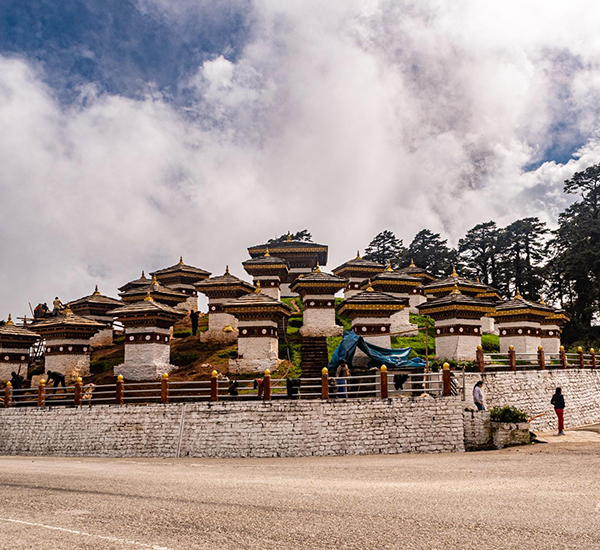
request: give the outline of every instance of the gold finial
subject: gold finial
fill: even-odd
[[[389,260],[388,259],[386,271],[388,272],[392,272],[394,271],[392,267],[391,266],[391,261]]]
[[[213,369],[212,373],[211,373],[213,378],[217,378],[219,374],[218,371],[214,370]]]
[[[541,296],[540,299],[540,304],[542,305],[546,305],[545,301],[544,300],[543,296]]]
[[[141,278],[142,279],[146,279],[145,272],[146,271],[142,270],[141,275],[140,279]]]
[[[117,377],[117,380],[120,382],[122,382],[124,378],[123,375],[119,374]]]
[[[152,280],[151,285],[155,286],[159,284],[159,283],[156,277],[156,274],[154,274],[152,278]]]
[[[366,289],[364,289],[368,292],[374,292],[374,290],[372,286],[371,281],[372,280],[368,279],[368,285]]]
[[[458,275],[456,271],[455,266],[453,266],[451,277],[458,277]]]
[[[314,271],[316,273],[321,273],[320,267],[318,263],[317,264]]]
[[[269,377],[271,374],[271,373],[270,369],[266,368],[268,369],[265,369],[264,374],[265,377]]]
[[[518,286],[516,289],[516,293],[514,298],[519,300],[523,300],[522,294],[521,296]]]
[[[184,265],[183,259],[181,255],[180,258],[178,265]]]
[[[168,379],[169,376],[167,372],[164,372],[162,376],[163,379]]]
[[[443,363],[442,368],[444,370],[449,370],[450,368],[450,366],[448,362],[444,362],[446,363]]]
[[[414,261],[415,260],[411,258],[411,261],[409,267],[413,268],[416,267]]]
[[[261,292],[261,287],[259,279],[256,284],[256,285],[255,293],[257,294]]]
[[[322,375],[327,375],[328,373],[328,369],[327,367],[323,367],[322,370]]]
[[[360,255],[360,251],[358,249],[357,252],[356,259],[362,259]]]
[[[144,301],[149,302],[153,302],[154,300],[150,293],[150,292],[149,288],[145,297],[144,296]]]
[[[8,325],[14,326],[14,322],[12,321],[11,314],[9,313],[7,322],[5,323]]]
[[[225,275],[230,275],[229,267],[230,266],[226,265]]]
[[[222,332],[227,333],[231,333],[235,331],[231,325],[227,325],[223,327]]]
[[[101,295],[100,294],[99,290],[98,285],[95,285],[95,289],[92,295],[95,296]]]
[[[462,294],[458,287],[457,282],[456,284],[455,282],[454,287],[451,293],[451,294],[455,295],[459,295]]]
[[[387,372],[387,367],[386,365],[382,365],[380,371],[381,369],[382,374],[383,373]]]
[[[270,257],[269,249],[270,248],[266,247],[266,251],[264,256],[266,257]]]
[[[292,237],[290,231],[288,231],[286,239],[286,242],[292,242]]]
[[[476,281],[479,285],[480,283],[480,278],[478,275],[476,278]]]
[[[76,380],[77,385],[78,384],[81,384],[83,381],[84,380],[80,377],[79,376]]]
[[[64,312],[64,314],[67,316],[73,315],[73,311],[71,310],[70,303],[67,303]]]

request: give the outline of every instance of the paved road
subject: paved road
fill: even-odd
[[[190,550],[194,549],[373,548],[440,549],[600,549],[600,433],[574,432],[567,438],[548,437],[550,444],[481,453],[292,459],[203,460],[133,460],[0,457],[0,548],[9,550],[149,549]]]

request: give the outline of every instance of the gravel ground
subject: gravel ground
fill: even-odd
[[[600,432],[592,430],[572,432],[563,438],[541,433],[547,444],[478,453],[282,459],[213,460],[155,460],[0,457],[0,548],[9,550],[49,550],[165,548],[169,550],[258,548],[262,549],[303,548],[505,549],[600,549]]]

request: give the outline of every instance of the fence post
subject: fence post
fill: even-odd
[[[545,370],[546,368],[545,359],[545,355],[544,350],[542,346],[538,346],[538,364],[541,370]]]
[[[45,399],[46,395],[45,388],[45,380],[41,379],[38,386],[38,391],[37,406],[40,407],[44,407],[45,405]]]
[[[585,368],[584,356],[584,352],[582,347],[578,347],[577,351],[578,355],[578,360],[580,370]]]
[[[596,368],[596,360],[595,349],[593,348],[590,349],[591,361],[591,368],[594,369]]]
[[[82,402],[82,379],[83,378],[79,377],[76,379],[74,391],[74,406],[80,406]]]
[[[442,367],[442,377],[443,389],[442,396],[451,396],[452,391],[451,390],[451,380],[450,367],[449,363],[445,362]]]
[[[7,408],[11,407],[12,403],[12,385],[10,381],[9,380],[6,384],[5,390],[4,407]]]
[[[264,401],[270,401],[271,399],[271,373],[269,369],[264,370],[264,378],[263,385],[264,393],[263,395]]]
[[[565,350],[564,346],[560,346],[560,359],[563,370],[567,368],[567,359]]]
[[[116,385],[116,404],[120,405],[124,403],[124,384],[123,377],[122,375],[118,375]]]
[[[484,357],[484,353],[483,349],[481,345],[477,345],[476,357],[476,361],[478,368],[480,372],[484,372],[485,370]]]
[[[325,367],[322,369],[321,386],[321,397],[324,401],[325,400],[329,399],[329,384],[328,369],[329,368]]]
[[[514,346],[510,345],[508,351],[509,360],[509,364],[511,368],[512,371],[516,371],[516,353],[514,349]]]
[[[218,401],[218,372],[215,370],[213,370],[212,373],[210,389],[210,401]]]
[[[169,392],[168,377],[168,373],[164,372],[162,376],[161,381],[161,402],[164,403],[168,403],[169,401]]]
[[[387,366],[383,365],[382,364],[380,372],[381,398],[384,399],[388,399],[388,379]]]

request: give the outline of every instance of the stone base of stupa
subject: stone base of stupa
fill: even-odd
[[[89,354],[65,354],[50,355],[46,354],[45,361],[45,372],[50,371],[61,373],[65,375],[65,381],[68,385],[73,382],[79,377],[83,377],[90,374],[90,358]],[[67,343],[62,346],[68,348]]]
[[[229,359],[229,374],[264,374],[265,369],[269,369],[273,373],[283,361],[276,358],[264,358],[262,359]]]
[[[336,325],[330,325],[328,326],[302,326],[299,330],[301,336],[306,337],[326,337],[343,336],[343,327]]]
[[[99,332],[93,336],[90,340],[90,346],[95,348],[102,347],[113,346],[113,333],[112,326]]]
[[[238,336],[238,330],[234,330],[233,332],[225,332],[221,329],[222,330],[212,330],[208,330],[200,333],[200,341],[204,343],[217,344],[233,344],[237,342]]]
[[[114,376],[122,375],[125,380],[137,381],[146,380],[157,380],[161,378],[164,373],[169,373],[177,368],[176,366],[170,364],[160,363],[124,363],[114,367]]]

